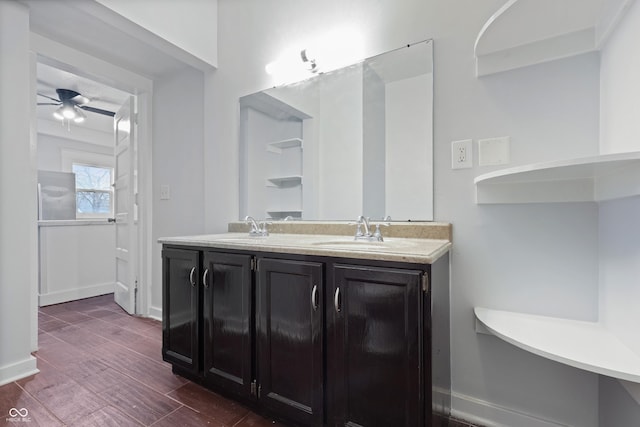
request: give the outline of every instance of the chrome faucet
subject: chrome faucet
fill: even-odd
[[[257,221],[251,216],[245,216],[245,222],[251,226],[249,233],[250,236],[268,236],[269,234],[267,229],[267,225],[266,221],[262,221],[259,226]]]
[[[370,237],[371,235],[369,223],[369,218],[365,217],[361,214],[357,219],[357,223],[356,238],[361,237]],[[361,227],[362,225],[364,228],[364,232],[362,232]]]
[[[376,223],[376,228],[374,232],[371,232],[370,219],[361,215],[360,215],[355,223],[357,227],[354,239],[357,240],[375,241],[380,242],[384,241],[380,228],[381,225],[389,225],[389,223]],[[390,220],[389,216],[382,221]]]

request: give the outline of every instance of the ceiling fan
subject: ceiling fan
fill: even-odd
[[[67,89],[56,89],[56,93],[58,94],[58,99],[42,94],[38,93],[38,95],[49,99],[56,102],[46,103],[39,103],[36,105],[50,105],[61,106],[53,114],[54,118],[64,121],[65,119],[70,121],[72,120],[76,123],[80,123],[84,121],[86,117],[82,110],[112,117],[116,115],[114,112],[85,105],[90,102],[90,99],[73,90]]]

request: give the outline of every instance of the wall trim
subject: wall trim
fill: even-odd
[[[502,427],[509,427],[513,426],[524,427],[568,427],[568,425],[522,412],[515,409],[509,408],[458,393],[452,392],[452,404],[451,417],[463,420],[483,426]]]
[[[640,383],[634,383],[627,381],[619,379],[618,381],[636,402],[640,405]]]
[[[36,364],[37,359],[29,354],[29,357],[21,361],[8,365],[0,367],[0,386],[7,384],[40,372],[37,368]]]
[[[50,305],[82,299],[112,293],[114,292],[115,282],[106,282],[108,283],[103,283],[80,288],[77,288],[54,292],[39,295],[39,307]]]
[[[154,306],[150,306],[149,309],[149,317],[156,320],[162,321],[162,309]]]

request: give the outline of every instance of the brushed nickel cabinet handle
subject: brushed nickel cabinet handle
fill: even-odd
[[[196,283],[194,279],[194,276],[196,269],[195,265],[191,270],[189,274],[189,280],[190,284],[194,287],[196,286]]]
[[[334,296],[334,305],[336,312],[340,312],[341,311],[340,302],[340,289],[341,288],[337,287]]]
[[[316,310],[318,309],[318,290],[317,285],[314,285],[312,290],[311,299],[313,309]]]
[[[203,277],[203,284],[205,288],[207,288],[209,287],[208,280],[209,270],[208,268],[204,270]]]

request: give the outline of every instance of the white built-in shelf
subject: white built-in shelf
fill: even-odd
[[[476,74],[481,76],[599,50],[634,0],[603,1],[599,0],[509,0],[485,23],[478,36],[475,44]]]
[[[577,202],[602,201],[640,195],[640,152],[630,152],[602,155],[585,158],[547,162],[515,167],[496,171],[479,176],[474,180],[476,187],[476,203],[481,204],[513,203]]]
[[[487,309],[476,307],[475,314],[478,321],[492,334],[517,347],[535,354],[573,367],[608,376],[633,382],[640,383],[640,356],[630,349],[598,322],[581,321]]]
[[[282,149],[295,148],[302,148],[302,140],[299,138],[293,138],[284,140],[273,142],[267,144],[267,151],[272,152],[278,154],[282,153]]]
[[[277,177],[268,178],[266,184],[267,186],[286,187],[300,185],[302,184],[302,176],[298,175],[289,176]]]

